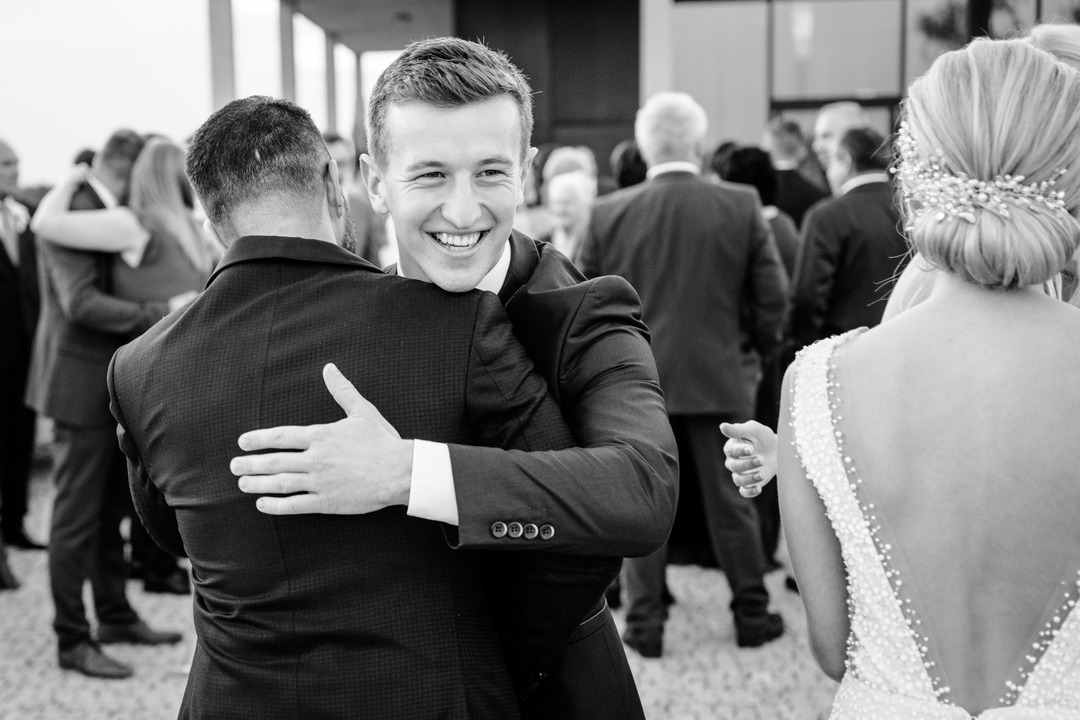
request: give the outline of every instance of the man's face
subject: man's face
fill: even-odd
[[[835,151],[841,135],[847,129],[845,119],[842,115],[832,112],[820,113],[816,121],[813,144],[813,149],[823,168],[827,168],[830,158]]]
[[[474,289],[500,258],[514,223],[516,207],[523,201],[524,177],[529,157],[522,158],[521,122],[517,103],[506,96],[449,109],[415,101],[392,106],[384,118],[388,150],[384,168],[365,156],[365,174],[375,210],[392,216],[399,248],[402,274],[433,283],[452,293]]]
[[[18,165],[19,161],[18,157],[12,148],[4,142],[0,141],[0,199],[15,192],[18,188]]]
[[[842,148],[837,147],[835,151],[830,154],[825,165],[826,176],[831,190],[834,195],[839,194],[840,187],[849,179],[854,176],[853,165],[849,153]]]

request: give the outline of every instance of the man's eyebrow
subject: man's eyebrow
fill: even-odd
[[[503,164],[508,165],[513,164],[513,160],[507,156],[494,156],[481,160],[479,164],[482,165]]]
[[[409,165],[405,168],[405,172],[410,173],[420,170],[433,169],[441,169],[444,165],[438,161],[430,160],[420,160]]]

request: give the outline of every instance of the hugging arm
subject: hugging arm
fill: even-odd
[[[73,249],[106,252],[137,251],[140,257],[150,237],[149,233],[130,209],[120,206],[104,209],[70,209],[75,192],[88,176],[89,170],[79,165],[43,198],[31,222],[31,227],[37,235],[45,240]]]
[[[580,300],[564,337],[547,339],[560,345],[566,357],[557,380],[564,413],[577,446],[552,452],[504,451],[489,447],[450,446],[459,517],[457,543],[458,547],[504,549],[541,549],[573,554],[621,557],[648,554],[664,544],[673,522],[678,488],[678,459],[636,294],[625,280],[610,277],[594,282]],[[508,518],[555,528],[557,533],[537,548],[535,542],[491,535],[490,524]]]
[[[839,681],[844,673],[850,623],[848,613],[847,577],[839,543],[826,512],[825,505],[812,482],[807,476],[793,444],[793,431],[791,426],[794,377],[798,364],[789,367],[784,379],[778,441],[778,487],[782,522],[795,576],[805,608],[811,648],[820,666],[829,677]]]
[[[107,375],[110,399],[110,409],[117,422],[117,436],[120,447],[127,459],[129,485],[134,505],[139,519],[157,544],[174,555],[186,557],[186,552],[180,535],[175,510],[167,504],[164,496],[154,484],[141,458],[141,454],[131,434],[126,428],[116,373],[117,358],[121,355],[122,351],[113,356]]]

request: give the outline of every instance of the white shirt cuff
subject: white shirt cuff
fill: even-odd
[[[407,515],[458,526],[459,518],[451,461],[447,444],[418,440],[413,441],[413,461],[410,492]]]

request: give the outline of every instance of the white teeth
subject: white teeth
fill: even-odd
[[[452,247],[461,248],[469,248],[476,244],[483,233],[479,232],[466,234],[436,233],[432,234],[441,244]]]

